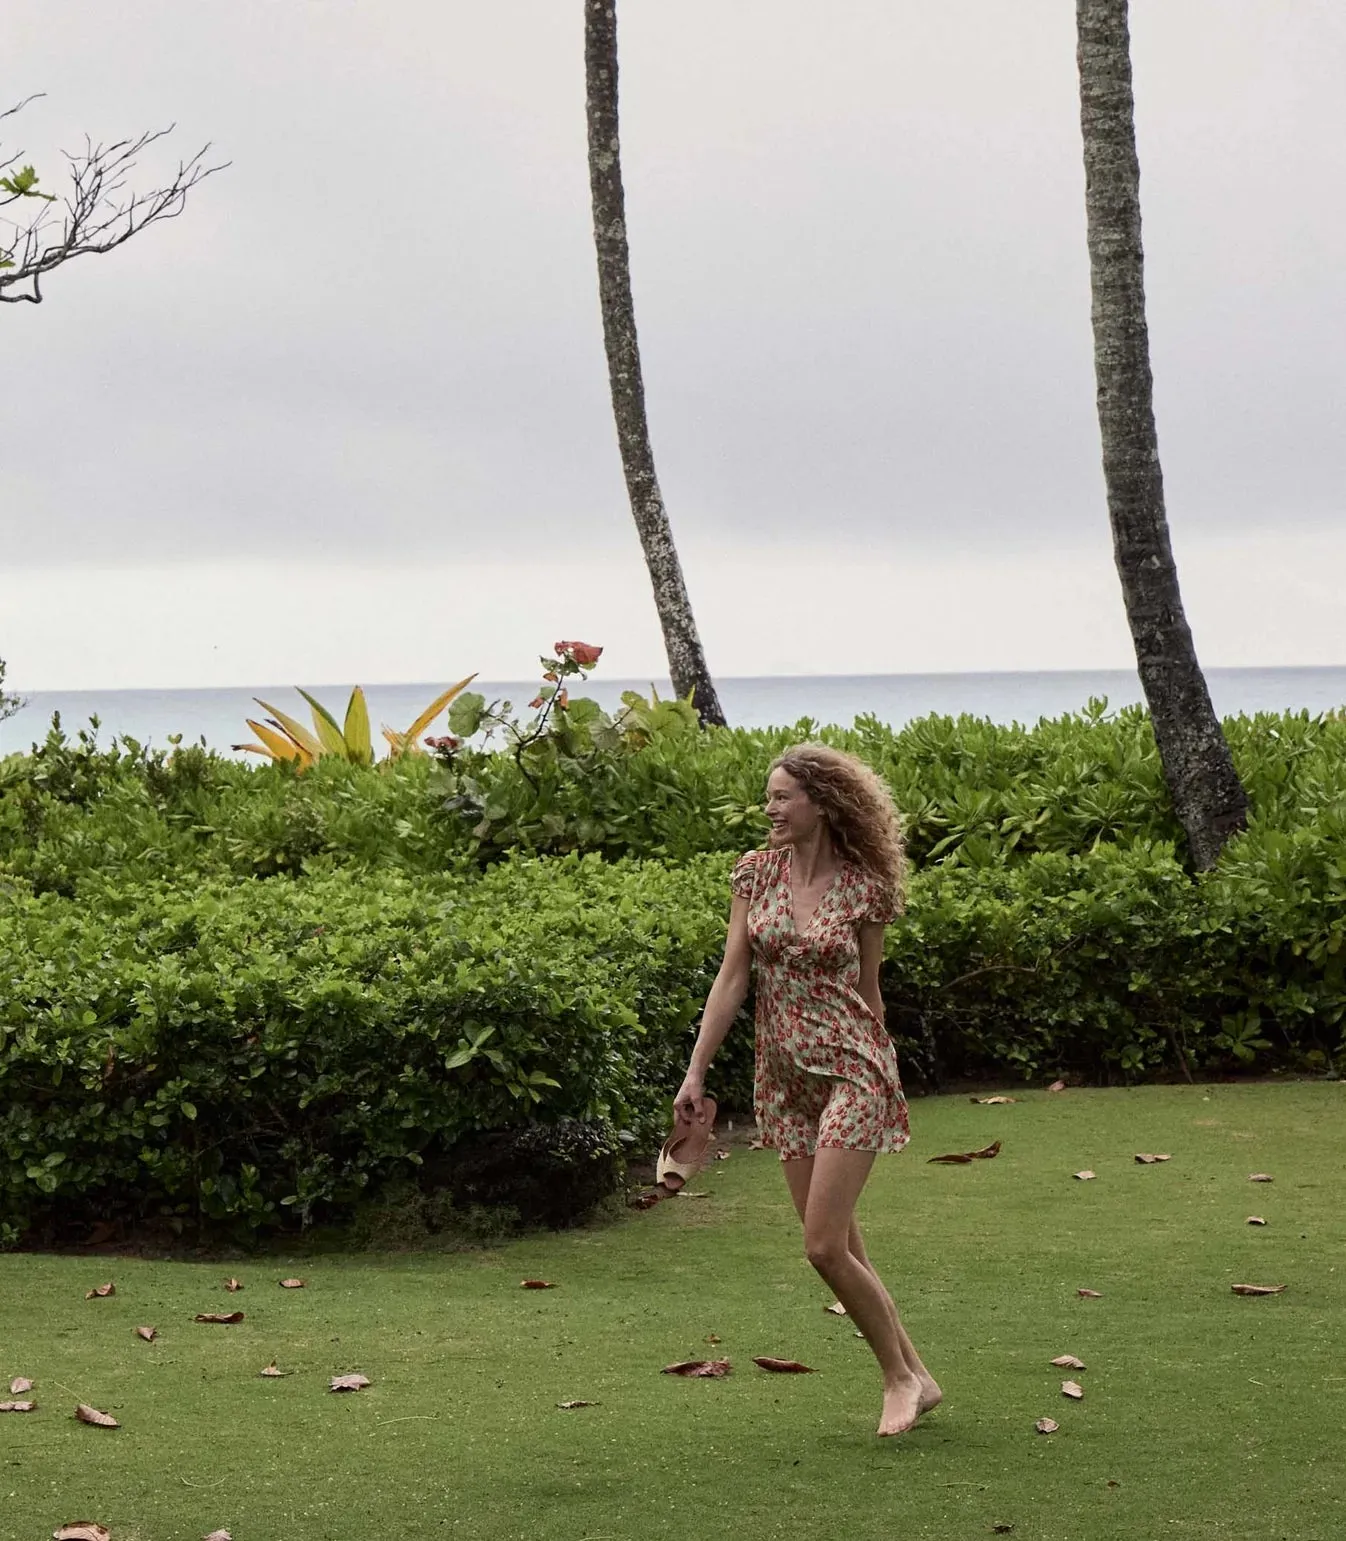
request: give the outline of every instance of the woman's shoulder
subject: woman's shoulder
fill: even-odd
[[[880,878],[859,863],[848,861],[847,866],[852,907],[858,918],[888,924],[895,920],[901,909],[901,901],[890,883]]]
[[[737,860],[732,871],[731,884],[735,896],[751,898],[759,879],[770,876],[779,860],[779,852],[768,847],[746,851]]]

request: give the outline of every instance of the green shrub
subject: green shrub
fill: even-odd
[[[105,896],[97,910],[54,894],[15,896],[0,914],[0,1220],[27,1224],[44,1214],[126,1210],[255,1227],[343,1212],[374,1184],[473,1133],[559,1119],[606,1120],[647,1143],[662,1116],[662,1068],[686,1056],[685,1038],[724,936],[725,861],[709,858],[675,870],[576,859],[504,865],[481,880],[416,880],[396,871],[176,887],[160,883]]]

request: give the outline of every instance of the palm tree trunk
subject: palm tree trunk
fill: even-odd
[[[1127,0],[1076,0],[1097,400],[1107,497],[1117,566],[1140,674],[1170,795],[1198,870],[1213,866],[1226,839],[1246,823],[1247,801],[1201,671],[1184,611],[1169,536],[1155,424],[1144,292],[1138,159],[1136,152]]]
[[[619,140],[616,0],[585,0],[585,47],[588,156],[603,328],[614,416],[629,499],[650,576],[675,692],[691,696],[703,725],[723,725],[725,721],[699,639],[681,567],[656,475],[648,428],[631,287]]]

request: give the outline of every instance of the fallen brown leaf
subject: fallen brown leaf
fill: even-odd
[[[555,1288],[554,1282],[537,1279],[527,1279],[522,1282],[521,1287],[525,1289],[536,1290]]]
[[[648,1210],[668,1195],[663,1191],[656,1190],[638,1195],[629,1201],[629,1207],[641,1210]]]
[[[1095,1179],[1096,1173],[1090,1169],[1085,1169],[1072,1174],[1077,1180],[1086,1181]]]
[[[34,1383],[27,1377],[16,1377],[11,1380],[10,1391],[11,1395],[18,1396],[32,1389]]]
[[[330,1382],[329,1389],[334,1392],[357,1391],[372,1384],[369,1379],[358,1373],[333,1377]]]
[[[749,1143],[748,1150],[761,1150],[765,1148],[764,1142],[760,1139],[755,1139]]]
[[[232,1293],[240,1291],[244,1288],[243,1283],[235,1277],[231,1277],[225,1281],[224,1288],[226,1291]]]
[[[731,1362],[725,1358],[721,1360],[695,1360],[681,1362],[663,1367],[661,1373],[676,1375],[689,1378],[722,1378],[731,1372]]]
[[[290,1289],[306,1288],[306,1281],[299,1278],[288,1278],[279,1281],[281,1288]]]
[[[145,1341],[150,1342],[154,1341],[157,1336],[157,1330],[153,1325],[137,1326],[135,1330],[136,1335]]]
[[[80,1521],[60,1526],[53,1534],[53,1541],[110,1541],[109,1529],[98,1522]]]
[[[754,1363],[765,1370],[777,1373],[816,1373],[813,1368],[794,1360],[782,1359],[765,1356],[753,1358]]]
[[[1035,1429],[1039,1432],[1045,1434],[1050,1434],[1056,1432],[1059,1428],[1059,1424],[1054,1420],[1048,1417],[1045,1417],[1038,1420],[1035,1424]]]
[[[1264,1296],[1278,1294],[1288,1289],[1286,1284],[1271,1285],[1233,1284],[1230,1289],[1236,1294],[1248,1296]]]
[[[1066,1380],[1061,1383],[1061,1390],[1063,1395],[1076,1400],[1082,1399],[1084,1395],[1084,1389],[1074,1380]]]
[[[1085,1288],[1077,1289],[1077,1295],[1081,1298],[1094,1299],[1103,1298],[1101,1293],[1095,1290]]]
[[[199,1323],[232,1325],[244,1321],[244,1314],[241,1310],[227,1313],[198,1313],[193,1320]]]
[[[1253,1215],[1248,1217],[1246,1223],[1250,1225],[1261,1226],[1265,1226],[1268,1222],[1262,1217]]]
[[[988,1097],[980,1098],[975,1096],[970,1098],[971,1102],[977,1105],[1004,1105],[1017,1103],[1018,1099],[1002,1095],[996,1095]]]
[[[1061,1368],[1069,1368],[1077,1370],[1084,1370],[1086,1366],[1083,1361],[1072,1355],[1066,1354],[1054,1358],[1050,1362],[1053,1366]]]
[[[556,1404],[559,1409],[564,1410],[570,1410],[600,1405],[599,1403],[591,1401],[579,1399],[563,1401]]]
[[[33,1412],[38,1405],[32,1400],[0,1401],[0,1413],[10,1412],[15,1413]]]
[[[262,1378],[282,1378],[289,1372],[283,1372],[278,1369],[275,1359],[273,1360],[258,1373]]]
[[[75,1416],[79,1421],[96,1426],[110,1428],[117,1428],[121,1426],[115,1418],[86,1404],[77,1404]]]
[[[992,1533],[1002,1534],[1006,1534],[1010,1533],[1015,1529],[1015,1525],[1011,1522],[994,1522],[991,1527]]]
[[[86,1292],[85,1299],[105,1298],[115,1294],[115,1284],[110,1281]]]
[[[1263,1173],[1256,1173],[1249,1176],[1249,1181],[1261,1183],[1269,1183],[1275,1180],[1271,1174]]]
[[[927,1164],[938,1163],[963,1164],[980,1159],[991,1159],[998,1155],[1002,1146],[1002,1141],[998,1140],[985,1147],[969,1152],[947,1154],[929,1158]]]
[[[823,1308],[827,1313],[843,1317],[848,1314],[845,1306],[840,1301],[835,1301]]]
[[[715,1345],[721,1342],[721,1338],[718,1334],[712,1333],[707,1335],[704,1341],[709,1345]]]
[[[1154,1164],[1170,1161],[1171,1154],[1137,1153],[1134,1158],[1137,1164]]]
[[[732,1151],[726,1148],[716,1150],[714,1159],[717,1161],[724,1161],[730,1159]]]
[[[1065,1082],[1061,1080],[1057,1080],[1047,1087],[1049,1092],[1056,1093],[1064,1092],[1067,1088]]]
[[[210,1533],[203,1538],[203,1541],[232,1541],[231,1533],[227,1530],[223,1529],[218,1529]]]

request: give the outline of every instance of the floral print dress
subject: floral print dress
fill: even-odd
[[[888,1153],[902,1148],[909,1140],[908,1113],[893,1042],[860,994],[859,927],[866,922],[891,923],[898,909],[877,881],[853,863],[844,862],[801,933],[794,926],[790,847],[749,851],[736,863],[730,885],[735,896],[749,900],[747,921],[756,973],[755,1111],[762,1143],[779,1151],[782,1160],[811,1157],[819,1146]]]

